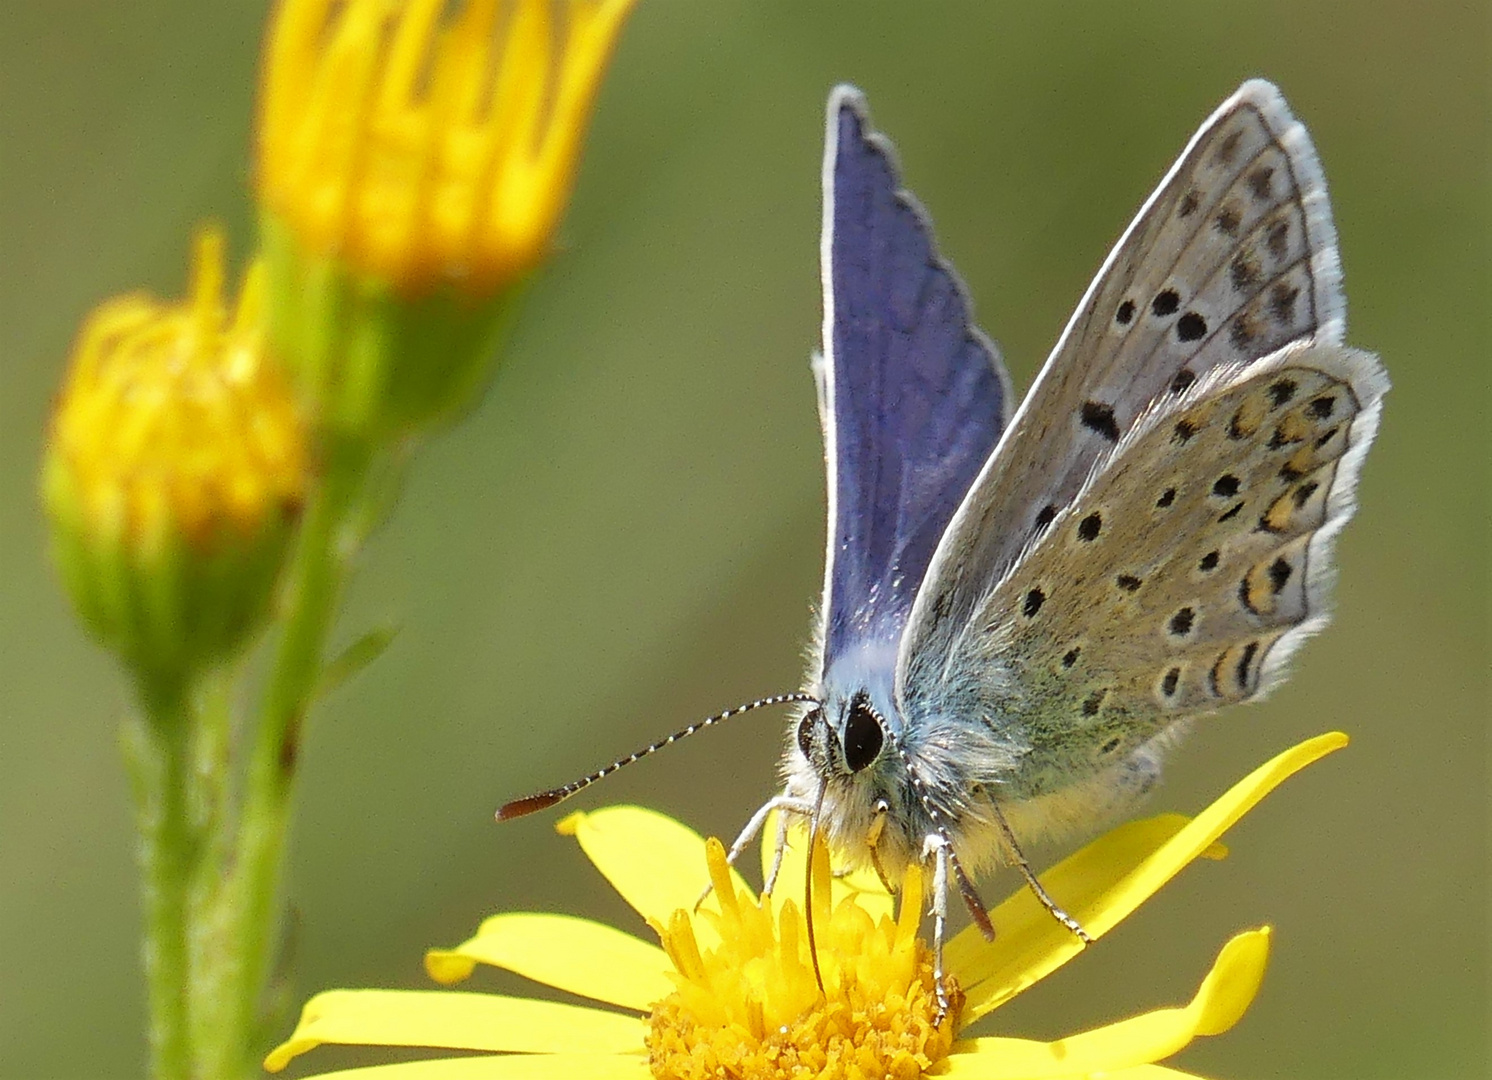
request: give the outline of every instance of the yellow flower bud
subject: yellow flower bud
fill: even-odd
[[[483,383],[518,288],[547,254],[573,182],[582,137],[608,59],[633,0],[473,0],[454,6],[442,0],[281,0],[267,37],[259,108],[256,183],[271,277],[271,334],[326,428],[372,440],[397,437],[461,408]]]
[[[263,348],[264,271],[260,265],[248,270],[235,311],[229,311],[224,297],[223,239],[215,229],[199,234],[190,296],[170,304],[137,293],[102,304],[85,322],[51,426],[42,479],[58,567],[86,624],[144,678],[179,678],[236,650],[261,623],[308,483],[307,451],[300,415],[286,384]]]

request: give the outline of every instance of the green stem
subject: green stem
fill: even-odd
[[[123,748],[134,786],[144,921],[143,960],[147,986],[151,1075],[156,1080],[187,1080],[192,1074],[188,993],[187,900],[195,857],[196,837],[190,823],[187,791],[190,771],[191,719],[186,688],[174,680],[141,687],[146,718],[127,720],[122,734]]]
[[[188,980],[190,1035],[199,1078],[236,1078],[241,1074],[242,1051],[225,1045],[232,1028],[224,1022],[234,1011],[228,1003],[236,999],[234,927],[231,921],[230,889],[226,878],[232,835],[232,759],[234,671],[230,668],[209,672],[202,681],[197,708],[188,798],[192,824],[199,830],[198,854],[188,897]]]
[[[283,626],[249,755],[237,836],[233,885],[229,893],[232,955],[224,958],[232,969],[224,983],[235,988],[223,1026],[228,1029],[215,1038],[218,1061],[204,1075],[237,1075],[254,1049],[260,999],[279,939],[281,878],[304,720],[319,681],[325,649],[354,542],[345,527],[356,509],[370,457],[363,447],[342,443],[327,448],[323,478],[302,523]],[[236,1054],[236,1062],[218,1055]]]

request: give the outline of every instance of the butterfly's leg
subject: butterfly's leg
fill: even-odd
[[[889,813],[889,804],[883,799],[878,799],[874,809],[875,817],[866,841],[870,854],[872,865],[882,885],[889,894],[895,895],[897,890],[890,882],[884,870],[878,851],[878,843],[883,833]]]
[[[784,813],[779,816],[774,844],[774,854],[772,863],[764,879],[764,892],[769,895],[773,892],[783,861],[787,844],[789,821],[788,815]]]
[[[1016,865],[1029,887],[1049,913],[1077,937],[1084,945],[1091,944],[1094,940],[1079,923],[1053,900],[1037,877],[1019,845],[1015,836],[997,802],[991,802],[995,819]]]
[[[885,874],[878,854],[877,846],[884,830],[890,805],[883,799],[878,799],[873,809],[874,818],[866,836],[865,841],[873,867],[882,886],[888,894],[894,895],[896,891]],[[833,871],[833,878],[838,879],[848,878],[857,869],[849,864]]]
[[[934,832],[924,840],[924,862],[930,855],[934,862],[931,908],[934,918],[933,950],[934,968],[934,987],[938,1005],[938,1013],[933,1026],[940,1025],[951,1009],[945,983],[943,954],[947,913],[948,869],[950,847],[945,837]]]
[[[738,858],[760,833],[769,815],[775,810],[784,811],[780,818],[773,867],[767,877],[764,891],[770,895],[786,844],[787,814],[792,813],[807,815],[812,812],[812,805],[787,793],[783,792],[769,800],[756,811],[743,828],[727,853],[727,864],[733,866]],[[713,889],[713,885],[707,885],[694,905],[697,910]]]
[[[987,941],[994,941],[996,933],[987,908],[951,847],[951,842],[948,846],[949,858],[959,890],[975,924]]]

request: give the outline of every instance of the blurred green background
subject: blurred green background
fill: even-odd
[[[861,84],[1021,387],[1026,386],[1105,252],[1199,121],[1246,76],[1276,79],[1314,135],[1330,181],[1346,268],[1353,343],[1380,351],[1396,384],[1361,488],[1362,512],[1343,538],[1337,625],[1300,656],[1293,681],[1267,703],[1201,723],[1150,806],[1194,811],[1271,753],[1323,729],[1347,729],[1354,745],[1291,782],[1234,831],[1230,860],[1195,866],[1103,945],[994,1017],[991,1030],[1047,1036],[1186,997],[1230,932],[1266,921],[1277,927],[1275,960],[1260,999],[1238,1029],[1182,1055],[1185,1067],[1225,1077],[1479,1078],[1488,1074],[1488,667],[1489,17],[1486,3],[701,3],[643,0],[602,97],[560,256],[534,294],[502,374],[481,408],[418,457],[402,504],[367,554],[342,633],[388,617],[403,627],[389,654],[329,703],[310,735],[292,867],[294,1003],[326,986],[423,986],[422,949],[463,939],[485,913],[518,907],[574,911],[642,929],[546,816],[498,829],[490,813],[502,800],[568,779],[691,719],[762,693],[795,688],[822,561],[822,463],[807,357],[818,337],[818,180],[822,99],[835,80]],[[177,295],[193,223],[218,214],[243,252],[252,235],[247,148],[262,3],[59,1],[9,5],[0,44],[0,530],[4,560],[0,676],[0,1077],[138,1076],[144,1063],[130,811],[115,741],[126,699],[114,665],[79,633],[47,567],[34,481],[45,416],[79,317],[105,295],[139,286]],[[780,722],[763,716],[695,739],[587,794],[581,805],[638,800],[729,835],[772,788]],[[311,1066],[354,1060],[325,1050]]]

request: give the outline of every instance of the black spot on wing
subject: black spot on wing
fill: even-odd
[[[1174,613],[1171,617],[1168,624],[1168,631],[1172,636],[1183,637],[1191,633],[1195,622],[1195,610],[1190,607],[1183,607]]]
[[[1046,598],[1042,588],[1033,588],[1026,593],[1022,609],[1023,615],[1028,618],[1034,617],[1040,610]]]
[[[1037,513],[1034,524],[1034,532],[1039,535],[1050,525],[1057,513],[1057,507],[1052,504],[1047,504]]]
[[[1262,614],[1255,606],[1253,602],[1252,589],[1249,576],[1246,574],[1240,581],[1238,595],[1241,604],[1249,613],[1257,615]]]
[[[1178,310],[1180,302],[1179,294],[1174,289],[1165,289],[1158,293],[1151,302],[1151,309],[1154,315],[1164,317],[1174,314]]]
[[[1240,481],[1237,476],[1230,474],[1224,474],[1213,483],[1211,495],[1222,498],[1231,498],[1236,495],[1240,487]]]
[[[1258,335],[1258,331],[1247,311],[1239,311],[1229,325],[1229,341],[1238,351],[1248,351]]]
[[[1177,338],[1183,342],[1190,342],[1199,340],[1207,334],[1208,327],[1204,317],[1196,312],[1187,312],[1178,321],[1176,325]]]
[[[1281,220],[1274,223],[1269,229],[1266,236],[1266,246],[1274,260],[1278,263],[1284,262],[1288,258],[1290,251],[1290,229],[1288,220]]]
[[[1100,402],[1088,401],[1081,406],[1080,417],[1082,424],[1110,442],[1117,442],[1120,434],[1112,406]]]
[[[1279,408],[1291,401],[1298,390],[1298,385],[1294,380],[1283,378],[1270,385],[1269,390],[1272,408]]]
[[[1178,667],[1172,667],[1165,674],[1161,683],[1161,690],[1164,696],[1169,697],[1174,696],[1177,690],[1182,670]]]
[[[1229,271],[1231,284],[1236,292],[1251,292],[1261,281],[1261,269],[1257,259],[1250,251],[1239,251],[1230,264]]]
[[[1270,290],[1269,305],[1271,316],[1277,324],[1287,328],[1293,324],[1295,317],[1295,305],[1299,296],[1299,289],[1284,282],[1279,282]]]
[[[1251,193],[1255,199],[1261,202],[1268,202],[1272,196],[1272,181],[1274,170],[1272,166],[1262,165],[1249,173],[1248,182]]]
[[[1102,519],[1100,514],[1095,512],[1084,517],[1080,522],[1077,530],[1079,538],[1086,542],[1092,542],[1098,538],[1102,525]]]
[[[1235,670],[1236,682],[1239,690],[1248,691],[1251,672],[1251,666],[1258,650],[1258,642],[1249,642],[1245,647],[1237,663]]]

